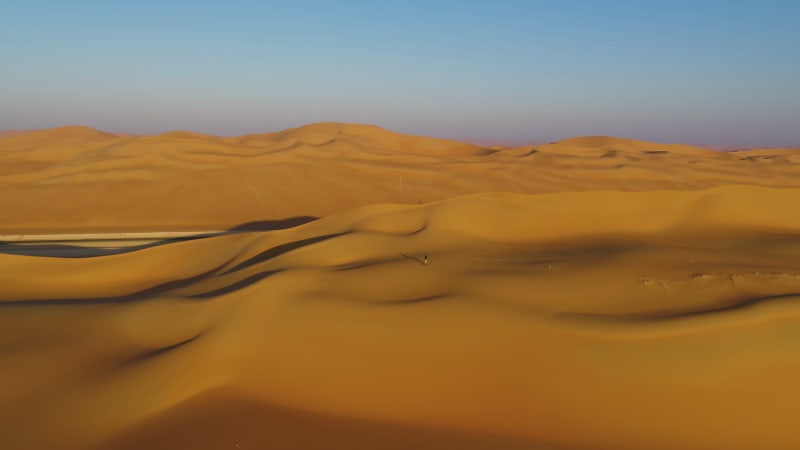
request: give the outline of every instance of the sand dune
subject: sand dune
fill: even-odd
[[[398,134],[367,125],[317,124],[276,133],[228,138],[176,131],[156,136],[119,136],[77,126],[0,137],[0,302],[0,447],[18,449],[113,450],[154,449],[405,450],[800,449],[796,424],[800,371],[800,149],[723,152],[608,137],[582,137],[536,146],[494,148]]]
[[[708,449],[797,448],[796,419],[800,306],[800,189],[724,187],[701,191],[559,193],[550,195],[480,194],[424,205],[375,205],[339,213],[292,229],[235,234],[161,245],[110,256],[63,258],[0,254],[0,361],[0,434],[9,448],[120,449],[148,448],[461,449]]]
[[[156,136],[119,136],[82,127],[68,127],[0,137],[0,208],[4,213],[0,234],[23,232],[141,231],[172,229],[224,229],[250,222],[320,216],[377,203],[420,204],[468,194],[499,191],[531,194],[603,190],[627,191],[694,190],[734,184],[774,187],[800,187],[800,149],[770,150],[725,153],[680,145],[667,145],[607,137],[570,138],[553,144],[512,148],[490,148],[450,141],[398,134],[374,126],[322,123],[274,133],[223,138],[188,132],[171,132]]]

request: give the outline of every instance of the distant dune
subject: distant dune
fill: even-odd
[[[17,134],[29,132],[31,130],[0,130],[0,137],[9,136]]]
[[[303,450],[736,450],[800,448],[796,414],[800,390],[800,149],[718,152],[690,146],[652,143],[612,137],[577,137],[546,145],[496,148],[394,133],[372,126],[329,123],[265,134],[222,138],[178,130],[157,136],[119,136],[77,126],[0,137],[0,287],[0,447],[12,449],[111,450],[238,449]],[[192,230],[221,233],[186,236]]]
[[[0,138],[0,208],[4,213],[0,233],[97,230],[102,231],[201,228],[226,228],[259,221],[324,215],[376,203],[425,203],[461,195],[497,191],[533,194],[601,190],[634,191],[667,190],[693,190],[733,184],[773,187],[800,187],[800,149],[766,150],[725,153],[682,145],[659,144],[611,137],[579,137],[545,145],[510,148],[491,148],[451,141],[393,133],[375,126],[323,123],[272,133],[219,138],[192,132],[171,132],[156,136],[120,136],[83,127],[68,127],[22,133]]]

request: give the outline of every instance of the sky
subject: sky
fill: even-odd
[[[475,141],[505,143],[542,142],[583,135],[609,135],[654,141],[741,146],[800,146],[800,2],[791,0],[715,1],[444,0],[364,1],[349,0],[223,1],[71,1],[15,0],[0,2],[0,129],[29,129],[78,124],[112,132],[155,133],[179,129],[222,135],[269,132],[321,121],[369,123],[400,132]]]

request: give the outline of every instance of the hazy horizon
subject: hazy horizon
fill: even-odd
[[[469,141],[508,143],[544,142],[585,135],[607,135],[660,142],[737,147],[800,146],[797,119],[800,115],[800,61],[793,55],[800,46],[800,33],[793,23],[800,5],[790,1],[620,2],[410,2],[394,3],[305,1],[281,4],[241,1],[112,4],[98,1],[18,3],[5,7],[0,49],[5,68],[0,91],[0,129],[36,129],[78,124],[110,132],[154,134],[172,130],[187,130],[218,135],[270,132],[317,122],[370,123],[398,132]]]
[[[167,129],[150,133],[131,133],[126,131],[101,129],[79,124],[70,124],[44,128],[18,129],[0,129],[0,136],[31,132],[69,128],[84,128],[124,137],[141,137],[154,136],[185,132],[214,137],[233,137],[249,135],[269,134],[279,132],[332,122],[314,122],[316,123],[300,124],[281,129],[263,130],[255,130],[250,132],[227,134],[217,134],[188,129]],[[626,136],[596,135],[586,135],[564,136],[559,139],[553,139],[548,141],[531,139],[532,140],[474,139],[462,139],[458,137],[446,136],[427,136],[420,134],[416,136],[436,138],[482,146],[494,146],[517,147],[532,145],[552,144],[567,139],[582,137],[601,137],[605,136],[623,139],[634,139]],[[699,143],[676,141],[661,141],[651,140],[656,144],[684,144],[713,150],[730,151],[760,149],[774,149],[798,147],[794,146],[735,145],[708,143]],[[376,126],[390,132],[398,132],[402,134],[415,135],[414,133],[404,133],[397,130],[389,129],[376,124],[360,123],[343,123],[346,124]]]

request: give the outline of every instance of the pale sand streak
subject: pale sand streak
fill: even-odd
[[[0,235],[0,243],[79,243],[84,242],[88,243],[97,241],[118,242],[123,243],[127,241],[153,241],[173,239],[195,238],[199,238],[232,234],[242,233],[242,231],[222,231],[207,230],[203,231],[177,231],[133,232],[109,233],[78,233],[56,234],[22,234]]]

